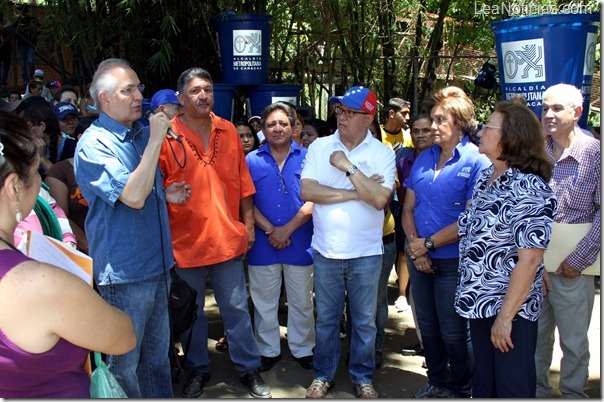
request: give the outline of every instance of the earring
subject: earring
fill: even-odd
[[[458,135],[458,136],[460,143],[463,139],[463,134],[460,132]]]
[[[23,221],[23,216],[21,212],[17,206],[16,219],[17,223],[19,223]]]

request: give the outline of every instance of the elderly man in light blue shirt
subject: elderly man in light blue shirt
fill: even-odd
[[[138,122],[142,112],[142,87],[136,74],[124,60],[108,59],[101,63],[96,71],[90,91],[101,113],[99,117],[84,134],[78,144],[74,161],[76,180],[90,208],[85,223],[89,242],[89,252],[94,261],[94,277],[100,294],[109,303],[127,313],[132,319],[137,337],[137,347],[129,353],[119,356],[108,356],[109,368],[130,398],[171,398],[173,394],[168,353],[170,332],[168,314],[169,270],[174,264],[166,205],[166,200],[182,203],[186,201],[189,189],[182,182],[163,190],[161,173],[157,165],[160,147],[170,126],[169,121],[162,112],[152,117],[149,132]]]

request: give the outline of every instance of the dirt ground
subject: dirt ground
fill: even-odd
[[[398,296],[398,291],[395,284],[396,275],[393,271],[390,277],[389,292],[389,315],[384,348],[384,359],[382,367],[375,372],[374,385],[381,398],[409,399],[427,382],[426,370],[421,367],[423,356],[403,356],[399,353],[402,347],[409,347],[418,343],[411,311],[399,313],[392,305]],[[241,383],[227,352],[216,351],[215,342],[224,334],[218,307],[210,287],[206,299],[206,312],[209,322],[209,333],[208,346],[212,363],[211,378],[201,398],[250,398],[249,392]],[[273,398],[304,398],[306,390],[313,378],[312,371],[303,369],[298,363],[291,358],[287,345],[285,324],[287,317],[283,311],[279,315],[281,326],[281,347],[283,358],[269,371],[262,373],[264,381],[271,386]],[[586,393],[592,398],[601,398],[600,363],[600,327],[601,323],[600,304],[600,291],[598,286],[592,321],[590,328],[590,375]],[[328,398],[354,398],[353,390],[344,361],[348,347],[347,338],[342,341],[343,352],[335,381],[337,385],[328,393]],[[559,380],[559,363],[561,356],[560,349],[556,347],[552,364],[551,381],[555,390],[554,398],[561,397],[556,388]],[[174,385],[175,397],[180,398],[185,379],[181,376]]]

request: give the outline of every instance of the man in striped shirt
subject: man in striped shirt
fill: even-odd
[[[600,142],[585,135],[576,124],[583,111],[583,98],[579,89],[567,84],[558,84],[547,89],[543,95],[542,123],[546,139],[546,150],[555,162],[553,175],[548,185],[554,190],[558,201],[558,211],[554,222],[566,224],[592,224],[591,229],[558,267],[545,267],[551,273],[544,272],[544,300],[539,323],[537,347],[535,358],[537,371],[537,399],[550,397],[549,371],[552,359],[555,326],[558,328],[563,357],[561,362],[559,388],[563,398],[587,398],[583,389],[588,379],[589,349],[587,334],[592,312],[595,290],[593,275],[582,274],[585,269],[594,263],[600,248]]]

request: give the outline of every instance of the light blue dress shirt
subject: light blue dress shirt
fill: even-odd
[[[118,199],[132,173],[139,164],[149,139],[149,131],[136,121],[131,128],[120,124],[102,112],[99,117],[86,131],[78,142],[74,162],[76,180],[89,206],[85,226],[89,244],[89,253],[94,261],[94,278],[98,285],[131,283],[145,280],[159,275],[173,266],[174,262],[166,203],[162,185],[163,181],[160,169],[156,169],[153,188],[146,200],[143,208],[139,210],[128,207]]]

